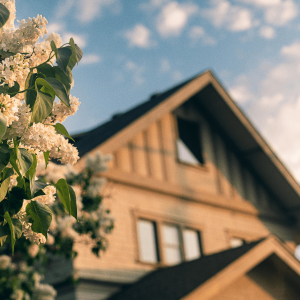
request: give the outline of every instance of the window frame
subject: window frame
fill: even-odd
[[[203,249],[203,243],[202,239],[203,233],[203,225],[199,224],[187,223],[186,221],[178,220],[171,218],[159,216],[152,216],[154,215],[138,211],[133,211],[134,220],[134,224],[136,251],[136,261],[139,263],[153,266],[171,266],[171,264],[167,264],[164,252],[164,248],[163,231],[162,232],[163,225],[168,225],[176,227],[178,231],[179,241],[179,245],[181,260],[179,263],[188,261],[185,254],[183,239],[183,229],[192,230],[197,233],[198,242],[200,253],[200,257],[205,256]],[[142,260],[141,256],[139,243],[138,222],[140,220],[145,220],[154,223],[156,236],[155,239],[156,243],[157,256],[158,260],[156,263],[146,262]]]

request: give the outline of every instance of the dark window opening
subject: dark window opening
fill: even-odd
[[[196,165],[200,164],[204,164],[204,160],[202,150],[200,131],[200,126],[198,123],[179,118],[177,118],[178,130],[178,134],[179,136],[177,142],[178,159],[182,162],[186,162],[187,163]]]

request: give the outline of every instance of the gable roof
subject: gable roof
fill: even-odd
[[[118,114],[109,121],[88,132],[77,135],[75,144],[81,157],[96,148],[100,150],[104,153],[110,153],[121,147],[137,134],[144,130],[154,122],[162,117],[167,113],[173,112],[175,109],[187,101],[193,99],[200,109],[204,112],[205,116],[209,118],[235,146],[243,160],[249,165],[269,189],[279,200],[287,212],[295,213],[297,207],[297,211],[300,215],[300,187],[296,181],[276,155],[247,118],[230,97],[210,70],[192,78],[165,92],[152,96],[149,100],[134,108],[122,114]]]
[[[105,123],[88,132],[72,136],[76,139],[75,147],[76,146],[79,152],[80,157],[81,157],[110,138],[140,117],[165,100],[185,85],[190,82],[194,79],[194,77],[180,84],[165,92],[152,95],[150,99],[137,106],[126,112],[117,114],[112,117],[112,119]]]
[[[155,271],[147,275],[134,284],[122,290],[108,299],[111,300],[136,300],[140,299],[147,300],[153,299],[158,300],[177,300],[182,299],[187,300],[192,299],[196,299],[206,300],[215,295],[232,282],[252,269],[268,257],[274,253],[299,276],[300,274],[300,264],[278,239],[270,236],[269,238],[250,243],[240,247],[228,250],[211,255],[202,257],[196,260],[165,268]]]

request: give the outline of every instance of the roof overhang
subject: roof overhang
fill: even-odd
[[[221,271],[184,297],[180,300],[191,300],[195,299],[208,300],[221,293],[224,289],[258,265],[272,255],[274,255],[282,262],[283,270],[289,269],[287,270],[292,273],[295,281],[300,284],[300,263],[278,239],[273,236],[271,236],[260,243],[233,262]]]
[[[276,197],[286,209],[295,213],[295,208],[300,206],[300,187],[296,181],[270,147],[257,131],[247,118],[230,97],[211,71],[207,71],[189,81],[163,101],[119,131],[103,142],[97,149],[105,153],[111,153],[121,147],[138,133],[146,129],[149,125],[158,120],[166,114],[173,111],[184,103],[190,99],[194,98],[202,109],[206,111],[234,144],[240,153],[242,158],[246,161],[259,176],[267,187]]]

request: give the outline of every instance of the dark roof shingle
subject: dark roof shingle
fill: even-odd
[[[141,279],[137,282],[130,286],[125,288],[108,299],[111,300],[166,300],[178,300],[188,294],[240,257],[250,250],[263,240],[259,240],[237,248],[227,250],[211,255],[202,257],[196,260],[182,263],[178,265],[157,270],[152,272]]]

